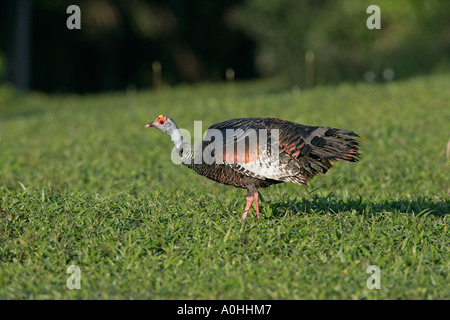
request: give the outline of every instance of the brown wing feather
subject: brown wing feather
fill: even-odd
[[[258,160],[261,155],[260,152],[260,143],[258,134],[255,135],[256,140],[252,142],[252,132],[258,133],[258,130],[262,129],[266,129],[263,124],[261,118],[241,118],[237,119],[233,119],[212,125],[208,130],[207,135],[208,137],[208,132],[212,129],[219,130],[222,136],[223,150],[223,160],[229,163],[236,164],[244,164]]]

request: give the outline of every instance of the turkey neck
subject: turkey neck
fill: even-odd
[[[177,153],[181,159],[182,163],[188,167],[192,168],[194,164],[193,155],[193,151],[191,145],[183,140],[183,136],[178,128],[177,128],[170,134],[171,138],[171,139],[174,144],[176,148]]]
[[[184,144],[188,144],[183,141],[183,137],[179,129],[177,128],[170,134],[171,138],[171,139],[175,146],[178,152],[182,148]]]

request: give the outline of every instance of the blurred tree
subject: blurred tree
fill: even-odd
[[[8,30],[9,31],[8,40],[9,41],[7,54],[9,57],[8,64],[7,79],[13,83],[19,90],[29,90],[31,78],[30,76],[31,68],[30,64],[31,56],[31,24],[32,2],[31,0],[7,1],[7,11],[10,15]]]
[[[387,68],[393,69],[397,78],[403,78],[422,73],[449,71],[450,61],[450,2],[437,0],[426,1],[412,0],[401,0],[393,1],[383,0],[375,1],[381,9],[381,30],[368,30],[365,23],[369,16],[366,12],[367,7],[375,2],[366,0],[362,1],[346,0],[335,1],[325,0],[314,1],[310,0],[299,1],[291,0],[248,0],[237,13],[234,19],[249,35],[258,44],[256,62],[258,72],[262,75],[268,75],[276,73],[288,73],[293,83],[304,85],[305,66],[304,57],[306,51],[311,50],[315,57],[315,73],[317,82],[322,83],[338,82],[344,80],[360,80],[365,72],[371,70],[378,76]]]
[[[344,80],[358,81],[366,74],[368,79],[394,78],[399,79],[423,73],[450,71],[450,1],[438,0],[377,0],[376,4],[381,8],[381,30],[370,30],[366,27],[367,7],[375,3],[371,0],[235,0],[221,1],[199,0],[80,0],[76,3],[81,9],[81,30],[70,30],[66,27],[67,7],[74,3],[70,0],[10,0],[0,2],[0,52],[6,53],[7,77],[19,86],[51,92],[60,91],[86,92],[123,89],[132,83],[139,88],[152,86],[154,61],[160,62],[162,82],[170,84],[225,80],[225,71],[230,68],[234,70],[236,80],[278,74],[287,74],[295,85],[306,86],[305,73],[309,74],[309,83],[331,83]],[[22,14],[13,14],[15,8],[26,11]],[[304,61],[308,56],[310,61],[307,69]],[[29,3],[28,9],[23,9],[23,4]]]
[[[310,26],[319,12],[327,4],[328,0],[306,0],[302,1],[294,0],[248,0],[235,15],[234,22],[242,27],[257,44],[256,69],[262,75],[273,75],[288,70],[289,74],[294,77],[303,71],[304,65],[302,60],[307,49],[305,45],[305,38]]]
[[[218,1],[198,0],[191,1],[181,0],[80,0],[76,2],[81,10],[81,30],[69,30],[66,26],[66,20],[71,15],[66,13],[67,6],[74,4],[71,0],[54,1],[48,0],[34,0],[32,15],[32,68],[31,88],[50,92],[61,91],[89,92],[93,91],[122,89],[131,84],[141,87],[152,86],[152,66],[154,61],[161,61],[162,80],[167,83],[192,82],[207,80],[225,80],[225,69],[231,67],[237,69],[236,76],[239,80],[255,76],[252,60],[254,44],[242,30],[230,28],[226,21],[227,13],[243,0]],[[4,34],[13,32],[14,28],[0,23],[0,50],[4,50],[7,42]],[[17,55],[7,49],[8,66],[12,66],[11,62]],[[12,24],[23,24],[17,17],[11,19]],[[7,19],[10,15],[2,10],[0,14]],[[9,0],[8,4],[15,5],[15,0]],[[23,50],[24,54],[31,51]],[[26,15],[19,18],[26,19]]]

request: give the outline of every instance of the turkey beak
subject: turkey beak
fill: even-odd
[[[150,123],[147,123],[145,126],[145,128],[153,127],[154,126],[153,123],[154,122]]]

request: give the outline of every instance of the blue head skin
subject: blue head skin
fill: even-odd
[[[167,134],[171,136],[171,139],[174,143],[178,150],[180,148],[182,143],[183,143],[183,138],[178,128],[171,118],[169,118],[162,115],[160,115],[160,116],[153,121],[154,122],[148,123],[144,126],[147,127],[154,127]]]

